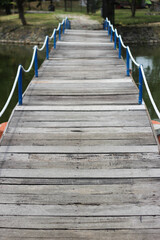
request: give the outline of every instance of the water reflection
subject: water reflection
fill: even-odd
[[[2,109],[9,96],[16,74],[18,65],[21,64],[26,68],[30,65],[31,57],[32,59],[33,47],[31,46],[26,46],[6,45],[0,45],[0,109]],[[1,117],[0,122],[1,123],[8,120],[12,110],[16,104],[18,100],[18,89],[16,89],[15,92],[7,109],[3,116]],[[23,92],[34,75],[34,70],[32,69],[29,73],[25,74],[23,72]],[[44,58],[45,54],[46,53],[38,53],[38,59],[39,65],[41,64]]]
[[[160,46],[136,46],[132,47],[131,48],[133,55],[138,63],[143,65],[146,78],[150,88],[152,94],[156,104],[160,111],[160,59]],[[146,91],[145,87],[143,87],[144,91],[143,92],[143,98],[148,108],[149,113],[152,119],[157,118],[157,116],[155,113],[153,108],[152,107]],[[137,67],[133,66],[132,70],[133,70],[133,77],[137,83],[138,79],[138,71]]]

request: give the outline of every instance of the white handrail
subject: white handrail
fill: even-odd
[[[32,48],[34,49],[31,62],[29,67],[30,68],[26,69],[22,66],[23,71],[27,73],[28,72],[30,71],[33,65],[35,57],[36,52],[36,48],[37,50],[38,48],[39,47],[35,46]]]
[[[112,29],[113,32],[115,32],[117,38],[119,38],[122,46],[123,46],[123,48],[127,49],[127,50],[132,61],[138,68],[140,67],[143,78],[147,92],[153,107],[159,119],[160,119],[160,113],[155,103],[150,90],[147,82],[143,68],[143,66],[138,63],[137,63],[132,54],[130,50],[129,46],[126,46],[123,41],[121,35],[118,35],[117,29],[114,29],[113,25],[111,23],[108,19],[107,17],[106,20],[106,21]]]
[[[16,85],[18,81],[19,74],[21,70],[21,67],[23,66],[19,65],[17,71],[17,72],[14,83],[12,87],[12,89],[8,98],[3,108],[0,113],[0,117],[1,117],[7,108],[13,95],[14,91],[16,87]]]
[[[146,89],[148,94],[153,107],[159,119],[160,119],[160,113],[155,103],[150,90],[145,76],[144,70],[142,65],[140,66],[142,74]]]
[[[68,20],[67,16],[66,18],[62,20],[62,23],[59,23],[58,28],[53,30],[53,32],[51,36],[51,37],[46,36],[42,47],[41,48],[37,48],[39,47],[35,45],[33,48],[33,53],[30,65],[28,68],[29,69],[26,69],[21,65],[18,66],[17,72],[14,83],[13,84],[11,91],[7,100],[4,106],[0,112],[0,117],[1,117],[7,108],[10,102],[16,87],[18,80],[21,69],[25,72],[27,73],[28,72],[32,69],[34,62],[36,54],[37,49],[38,51],[42,51],[45,47],[48,39],[52,39],[53,38],[56,31],[60,31],[59,30],[62,24],[63,24]]]

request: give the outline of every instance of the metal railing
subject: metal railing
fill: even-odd
[[[159,119],[160,119],[160,113],[155,103],[150,90],[147,82],[142,64],[137,63],[132,54],[130,50],[129,46],[126,46],[123,41],[121,35],[118,34],[117,29],[114,29],[114,28],[110,21],[109,21],[107,17],[106,20],[104,22],[104,30],[106,30],[108,31],[108,35],[110,35],[110,40],[112,43],[113,39],[113,34],[114,36],[114,49],[118,48],[117,47],[117,40],[118,38],[118,42],[119,58],[121,58],[121,48],[122,46],[125,50],[126,48],[126,73],[128,77],[130,74],[130,59],[139,69],[139,98],[138,103],[141,104],[142,104],[143,98],[142,100],[143,92],[143,82],[144,82],[147,92],[153,107]]]
[[[46,46],[46,59],[49,59],[49,40],[52,40],[53,38],[53,48],[56,49],[56,34],[58,31],[59,35],[59,40],[61,40],[61,36],[62,32],[64,34],[66,29],[70,29],[70,21],[67,19],[69,18],[65,18],[60,24],[59,22],[58,28],[53,30],[51,37],[47,36],[46,36],[42,47],[40,49],[36,44],[33,48],[33,53],[30,65],[27,70],[21,65],[18,66],[17,72],[12,88],[8,98],[3,108],[0,112],[0,117],[1,117],[7,108],[10,102],[16,87],[18,81],[18,101],[19,105],[22,105],[22,93],[23,95],[22,86],[22,73],[23,71],[27,73],[32,69],[34,63],[35,75],[35,77],[38,77],[38,56],[37,51],[42,51]]]

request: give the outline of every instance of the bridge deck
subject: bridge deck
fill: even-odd
[[[49,61],[45,60],[39,71],[39,77],[32,80],[25,94],[23,101],[23,106],[16,106],[10,120],[6,133],[2,140],[0,150],[0,162],[1,166],[0,175],[0,240],[65,239],[78,239],[143,240],[158,240],[160,235],[160,158],[158,154],[158,148],[147,112],[144,105],[137,105],[138,93],[137,89],[130,76],[126,78],[126,72],[123,60],[119,59],[117,51],[113,50],[113,43],[110,43],[103,31],[82,31],[68,30],[61,42],[58,42],[56,51],[51,51]]]

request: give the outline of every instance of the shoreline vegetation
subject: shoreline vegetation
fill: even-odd
[[[27,22],[27,26],[22,26],[17,14],[8,15],[4,16],[0,16],[0,43],[23,44],[42,44],[44,40],[46,35],[51,35],[54,28],[57,28],[58,23],[67,15],[71,20],[75,18],[75,14],[77,18],[83,17],[89,20],[93,20],[99,22],[99,29],[102,28],[103,19],[102,19],[100,11],[98,11],[92,15],[87,15],[86,13],[76,12],[66,12],[61,10],[57,10],[54,12],[44,12],[46,13],[39,12],[31,13],[27,12],[25,15]],[[119,32],[123,37],[125,42],[132,43],[139,43],[139,42],[148,44],[159,43],[160,41],[160,14],[154,13],[150,13],[148,9],[136,9],[136,17],[132,19],[130,9],[115,9],[115,24]]]

